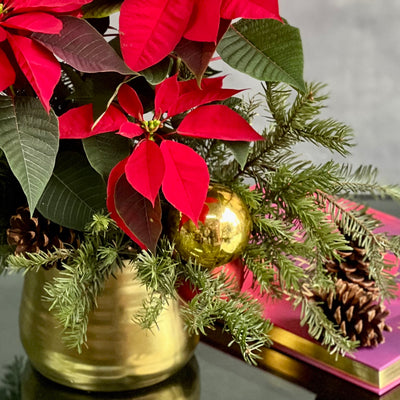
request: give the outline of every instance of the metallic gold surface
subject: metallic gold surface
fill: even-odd
[[[167,380],[153,386],[136,390],[116,394],[114,393],[97,393],[95,394],[71,389],[48,380],[35,371],[28,363],[21,380],[21,400],[91,400],[95,398],[97,400],[109,400],[113,399],[124,400],[200,400],[200,386],[199,367],[196,358],[193,357],[183,368]]]
[[[79,353],[75,350],[69,350],[63,345],[61,329],[48,309],[49,305],[40,300],[44,294],[43,287],[46,281],[59,272],[57,270],[33,272],[26,274],[20,310],[20,330],[21,340],[27,354],[34,367],[46,377],[60,384],[80,389],[94,391],[118,391],[135,389],[156,384],[169,377],[181,368],[191,357],[198,341],[198,337],[190,337],[186,332],[179,314],[178,303],[170,302],[169,308],[163,311],[158,321],[158,327],[151,331],[143,330],[132,322],[132,317],[142,305],[142,301],[147,297],[146,289],[138,283],[131,268],[127,267],[124,272],[108,280],[104,292],[98,299],[98,307],[90,316],[87,338],[88,348]]]
[[[205,218],[204,223],[199,222],[197,228],[191,220],[185,222],[181,227],[181,214],[176,211],[172,211],[169,218],[170,234],[171,239],[175,241],[176,249],[184,260],[191,258],[207,268],[211,268],[227,263],[236,258],[242,253],[248,242],[251,228],[251,218],[246,205],[239,196],[229,189],[221,185],[214,184],[210,188],[206,198],[213,199],[207,202],[209,210]]]

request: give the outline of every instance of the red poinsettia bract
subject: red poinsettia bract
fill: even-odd
[[[124,215],[124,201],[120,199],[121,187],[126,197],[126,182],[135,190],[135,202],[144,197],[154,209],[159,202],[159,193],[161,189],[167,201],[197,224],[205,202],[209,184],[209,173],[205,160],[187,145],[171,140],[175,134],[196,138],[215,139],[230,141],[254,141],[263,139],[242,117],[225,105],[217,104],[207,105],[207,103],[228,98],[240,91],[222,88],[222,78],[203,79],[201,89],[195,80],[179,82],[174,75],[155,87],[154,114],[152,120],[145,120],[143,107],[137,94],[127,83],[121,87],[118,94],[118,102],[125,112],[134,118],[135,122],[128,121],[114,106],[110,107],[98,124],[92,129],[91,105],[76,108],[69,111],[59,118],[61,138],[85,138],[101,132],[113,131],[119,125],[119,134],[129,138],[135,138],[139,140],[131,155],[117,165],[111,173],[108,182],[108,207],[111,214],[122,229],[126,232],[131,228]],[[162,129],[169,118],[190,110],[174,132]],[[145,240],[139,237],[139,242],[147,245]],[[142,206],[148,213],[151,208]],[[138,239],[137,235],[129,235],[134,239]]]
[[[121,49],[125,61],[132,70],[140,71],[157,63],[174,50],[189,63],[192,68],[201,71],[208,63],[219,40],[228,27],[231,20],[242,17],[252,19],[271,18],[280,20],[278,0],[125,0],[121,7],[120,17]]]
[[[48,112],[50,108],[49,101],[55,86],[60,78],[61,70],[59,63],[50,51],[29,36],[34,32],[49,34],[59,34],[63,27],[62,22],[57,18],[58,14],[69,14],[76,15],[80,8],[92,0],[58,0],[54,1],[44,0],[4,0],[0,5],[0,92],[14,84],[16,76],[12,63],[16,62]]]

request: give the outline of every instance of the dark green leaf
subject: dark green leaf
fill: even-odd
[[[243,169],[245,166],[249,152],[250,144],[249,142],[243,142],[245,141],[238,142],[228,141],[224,143],[226,144],[226,146],[231,150],[236,160]]]
[[[249,20],[243,19],[230,27],[217,47],[217,51],[225,62],[234,68],[251,76],[262,81],[285,82],[289,84],[303,92],[306,90],[303,78],[303,55],[301,37],[298,29],[287,24],[271,19]]]
[[[143,75],[150,84],[155,85],[159,84],[167,77],[170,72],[173,65],[173,61],[171,57],[166,57],[160,62],[140,72],[142,76]]]
[[[84,14],[84,18],[101,18],[109,16],[119,11],[123,0],[92,0],[89,4],[85,4],[82,8]]]
[[[84,156],[78,153],[70,152],[66,152],[59,155],[53,174],[37,206],[38,210],[47,218],[63,226],[82,231],[87,223],[91,221],[93,214],[106,208],[105,203],[106,191],[105,184],[101,177],[91,167]]]
[[[106,134],[96,135],[83,140],[83,145],[88,159],[93,168],[101,175],[105,178],[108,176],[112,168],[120,161],[130,154],[130,140],[114,133],[104,133]]]
[[[68,64],[80,71],[92,73],[97,72],[117,72],[123,74],[134,74],[104,38],[85,20],[69,16],[58,16],[63,24],[63,28],[60,34],[55,34],[33,33],[32,37],[38,41]]]
[[[18,180],[26,196],[30,209],[33,211],[49,180],[54,167],[59,144],[58,133],[58,120],[52,110],[48,115],[38,99],[26,97],[16,97],[14,103],[11,97],[0,96],[0,147],[3,151],[13,173]]]

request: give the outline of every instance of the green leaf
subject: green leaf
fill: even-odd
[[[101,175],[105,178],[108,176],[111,170],[118,162],[127,157],[130,153],[130,140],[114,133],[105,133],[100,135],[96,135],[82,140],[87,157],[92,167]]]
[[[172,68],[173,64],[173,58],[167,57],[158,63],[140,72],[142,76],[143,75],[147,81],[152,85],[156,85],[160,83],[167,78]]]
[[[111,15],[119,11],[123,0],[92,0],[89,4],[85,4],[82,8],[83,14],[84,12],[83,18],[103,18]]]
[[[303,78],[303,54],[300,34],[298,29],[287,24],[271,19],[249,20],[243,19],[231,26],[226,33],[217,47],[217,51],[223,60],[232,67],[253,77],[262,81],[285,82],[303,92],[306,90]]]
[[[0,96],[0,147],[3,151],[13,173],[20,183],[28,202],[29,208],[33,211],[49,180],[54,167],[59,144],[58,131],[58,121],[54,111],[46,112],[38,99],[27,97],[16,97],[14,103],[11,97]]]
[[[250,147],[250,143],[249,142],[239,141],[241,142],[226,141],[225,143],[226,145],[231,151],[234,156],[235,160],[238,162],[242,169],[243,169],[246,163],[248,156]]]
[[[91,167],[84,156],[78,153],[72,152],[66,152],[59,155],[53,174],[39,202],[37,207],[41,214],[54,222],[66,227],[82,231],[87,223],[92,222],[92,215],[106,208],[105,203],[106,191],[105,184],[100,176]]]

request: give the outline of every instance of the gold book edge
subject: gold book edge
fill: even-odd
[[[319,364],[324,364],[330,368],[336,370],[340,375],[345,374],[353,378],[375,387],[381,389],[393,383],[400,378],[400,361],[391,364],[386,368],[382,370],[378,370],[360,362],[350,356],[336,356],[331,354],[323,347],[317,343],[311,341],[301,337],[280,327],[274,326],[270,333],[270,336],[275,346],[280,348],[284,352],[285,348],[296,354],[301,355],[305,363],[309,359],[313,360]]]

